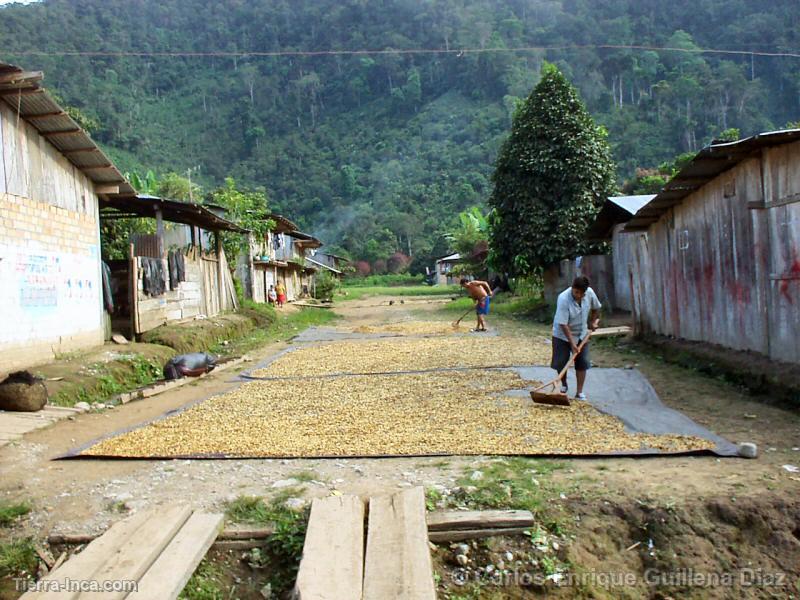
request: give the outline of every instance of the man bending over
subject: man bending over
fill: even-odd
[[[476,332],[483,332],[487,331],[486,327],[485,316],[489,314],[490,304],[490,299],[493,294],[492,290],[488,283],[484,281],[469,281],[463,277],[460,282],[461,287],[465,289],[470,296],[475,301],[477,320]]]
[[[599,326],[599,312],[601,305],[595,293],[589,285],[589,280],[585,277],[576,277],[571,286],[558,295],[553,327],[552,354],[551,368],[560,372],[568,362],[571,355],[577,352],[579,344],[588,334],[588,328],[595,329]],[[574,363],[577,382],[577,399],[586,400],[583,390],[587,370],[591,368],[588,343],[583,348]],[[568,393],[567,372],[562,378],[561,393]]]

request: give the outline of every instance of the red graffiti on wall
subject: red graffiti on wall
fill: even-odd
[[[786,279],[781,280],[779,287],[780,294],[791,304],[793,304],[793,299],[790,292],[790,279],[795,279],[800,278],[800,260],[794,254],[792,265],[789,270]]]

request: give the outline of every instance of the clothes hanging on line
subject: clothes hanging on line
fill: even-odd
[[[164,263],[161,259],[146,257],[140,257],[141,264],[143,272],[142,278],[143,282],[143,291],[150,296],[159,296],[164,294],[166,290],[166,271]]]
[[[107,312],[111,315],[114,311],[114,303],[111,284],[111,270],[108,264],[104,260],[102,263],[102,273],[103,295],[104,306]]]
[[[170,281],[170,289],[175,290],[179,287],[180,282],[186,281],[185,266],[185,258],[183,252],[179,250],[170,250],[168,254],[169,277]]]

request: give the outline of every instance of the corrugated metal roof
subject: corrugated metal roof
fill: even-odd
[[[448,262],[457,261],[461,259],[461,255],[459,253],[455,253],[441,258],[436,262]]]
[[[148,195],[137,196],[111,196],[107,199],[100,199],[100,220],[130,217],[155,218],[156,209],[161,209],[163,218],[168,221],[196,226],[209,231],[231,231],[239,233],[247,233],[249,231],[232,222],[220,217],[200,204],[170,200]]]
[[[112,162],[82,128],[65,111],[40,84],[43,77],[42,72],[27,72],[15,65],[0,61],[0,98],[32,126],[92,181],[97,184],[119,186],[119,194],[135,194],[135,190]]]
[[[298,226],[293,222],[284,216],[273,213],[268,214],[268,218],[276,222],[276,226],[274,229],[275,232],[280,233],[286,233],[297,230]]]
[[[638,211],[626,226],[625,231],[644,230],[657,221],[671,207],[681,203],[685,198],[717,177],[753,155],[763,148],[800,141],[800,128],[762,133],[739,141],[714,143],[702,149],[663,189],[656,197]]]
[[[312,259],[313,258],[307,257],[306,256],[306,261],[312,263],[312,264],[323,268],[333,272],[334,273],[339,274],[343,273],[341,271],[329,266]]]
[[[310,248],[318,248],[323,245],[321,241],[317,238],[311,235],[296,230],[286,233],[291,237],[292,237],[299,241],[296,242],[299,245]]]

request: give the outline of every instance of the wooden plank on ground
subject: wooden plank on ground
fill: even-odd
[[[81,552],[71,558],[59,568],[46,575],[43,580],[49,582],[60,582],[92,579],[92,575],[99,570],[113,551],[130,538],[151,518],[155,515],[155,511],[143,511],[115,524],[106,532],[90,544]],[[73,600],[79,593],[53,589],[48,591],[36,592],[29,592],[23,595],[21,600]]]
[[[520,535],[530,530],[530,527],[506,527],[502,528],[483,528],[479,529],[434,531],[429,533],[429,541],[436,543],[461,541],[491,537]]]
[[[620,336],[629,334],[632,332],[632,328],[629,326],[619,326],[615,327],[598,328],[593,332],[592,337],[598,337],[620,335]]]
[[[370,498],[363,600],[433,600],[436,596],[426,520],[424,491],[420,486],[388,496]]]
[[[299,600],[361,600],[364,566],[364,528],[365,508],[362,500],[354,495],[313,499],[301,562],[293,596]]]
[[[100,569],[95,572],[91,578],[99,582],[110,581],[137,581],[142,577],[189,518],[192,512],[188,506],[178,505],[162,509],[156,514],[151,516],[133,535],[112,551]],[[86,592],[79,594],[78,600],[100,599],[105,600],[116,600],[125,598],[130,590],[121,590],[117,592],[104,592],[100,593]]]
[[[194,513],[186,522],[156,560],[138,582],[137,590],[126,597],[130,600],[174,600],[181,592],[221,530],[223,525],[223,514]]]
[[[509,527],[530,527],[534,525],[533,515],[530,511],[522,510],[488,510],[484,511],[443,511],[428,513],[427,522],[429,532],[437,531],[488,529],[495,529]]]

